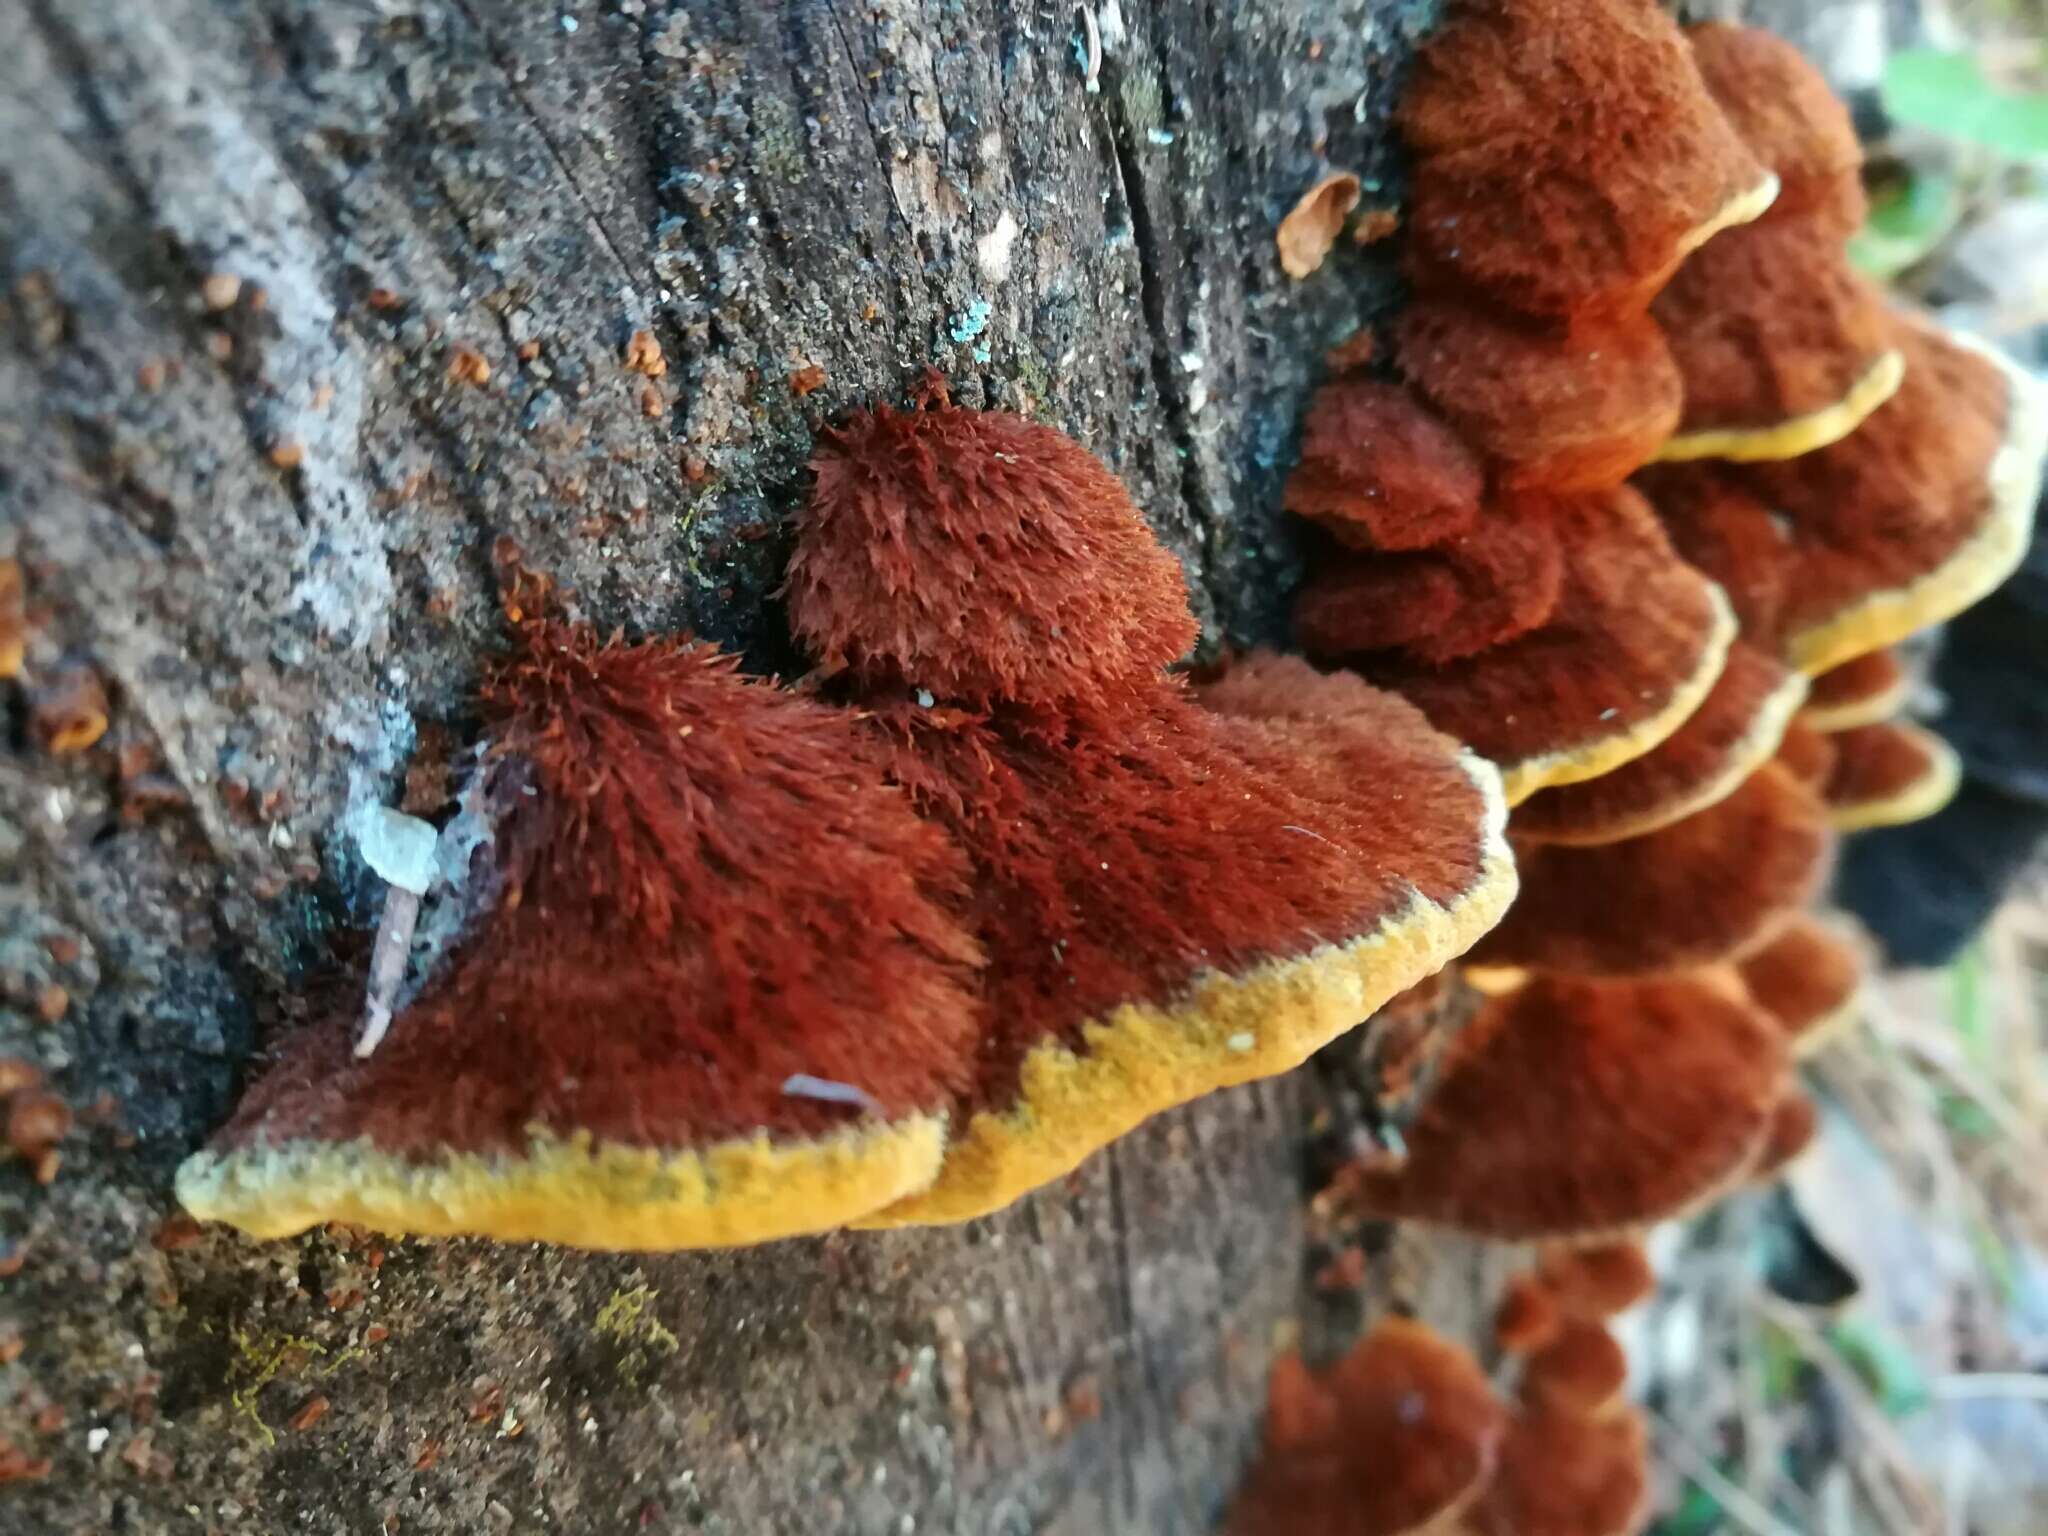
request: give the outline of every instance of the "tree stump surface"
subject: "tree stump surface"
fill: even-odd
[[[1279,273],[1274,225],[1329,166],[1365,177],[1365,206],[1397,206],[1402,172],[1387,119],[1428,0],[1108,0],[1093,11],[1026,0],[556,0],[24,0],[0,9],[0,543],[26,570],[33,631],[0,756],[0,1053],[36,1062],[81,1116],[51,1183],[0,1163],[0,1437],[48,1473],[0,1484],[0,1529],[40,1533],[1130,1532],[1207,1532],[1254,1444],[1275,1327],[1303,1309],[1300,1160],[1310,1088],[1296,1077],[1217,1095],[1156,1121],[1012,1211],[959,1229],[827,1236],[734,1253],[634,1256],[325,1233],[263,1246],[179,1222],[169,1185],[317,976],[359,954],[382,898],[351,830],[367,806],[425,796],[477,740],[469,703],[480,659],[504,644],[491,553],[509,537],[602,628],[711,635],[763,670],[798,671],[774,597],[815,431],[851,405],[897,401],[932,366],[963,403],[1024,410],[1065,428],[1111,465],[1186,568],[1207,649],[1280,640],[1299,557],[1277,497],[1323,352],[1398,294],[1390,247],[1341,248],[1306,282]],[[1370,1290],[1469,1322],[1488,1269],[1461,1246],[1412,1239],[1391,1255]],[[112,729],[91,752],[55,757],[34,743],[34,691],[79,664],[105,679]],[[629,371],[625,345],[641,329],[659,341],[665,374]]]

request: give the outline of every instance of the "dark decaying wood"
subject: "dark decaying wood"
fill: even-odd
[[[82,1116],[47,1187],[18,1161],[0,1169],[0,1329],[0,1461],[1,1528],[26,1532],[1204,1531],[1251,1448],[1275,1325],[1303,1306],[1298,1159],[1308,1090],[1295,1080],[1225,1094],[1158,1121],[1056,1188],[966,1230],[820,1238],[748,1253],[641,1258],[321,1235],[267,1247],[185,1229],[167,1195],[171,1169],[222,1115],[260,1043],[293,1018],[309,979],[360,957],[380,892],[356,857],[351,819],[375,802],[437,803],[436,773],[474,742],[465,704],[480,656],[500,642],[490,555],[509,536],[604,626],[712,634],[764,669],[794,666],[772,598],[814,428],[851,403],[895,399],[931,364],[966,402],[1029,410],[1071,431],[1112,465],[1186,567],[1209,647],[1277,637],[1297,554],[1275,508],[1301,405],[1326,349],[1395,292],[1387,249],[1343,250],[1306,283],[1278,273],[1276,219],[1331,164],[1361,174],[1368,208],[1397,200],[1399,168],[1386,123],[1425,0],[1111,0],[1092,9],[1002,0],[325,0],[26,0],[0,7],[0,547],[24,565],[34,632],[0,753],[0,1052],[39,1063]],[[111,696],[109,736],[84,756],[54,757],[34,745],[34,685],[69,663],[97,668]],[[1469,1315],[1479,1266],[1421,1241],[1374,1291]],[[628,369],[629,338],[658,341],[666,372]]]

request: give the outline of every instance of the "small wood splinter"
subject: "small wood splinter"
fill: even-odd
[[[422,896],[433,882],[438,832],[430,823],[385,807],[374,809],[360,840],[361,855],[374,872],[391,886],[380,921],[370,963],[363,1026],[353,1050],[357,1059],[370,1057],[384,1037],[393,1017],[394,1005],[404,978]]]

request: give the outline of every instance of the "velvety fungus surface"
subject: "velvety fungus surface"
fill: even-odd
[[[1444,279],[1528,314],[1565,316],[1638,306],[1660,286],[1685,255],[1719,228],[1754,217],[1768,204],[1776,186],[1713,102],[1678,29],[1648,0],[1452,0],[1443,22],[1421,47],[1396,120],[1416,159],[1409,216],[1411,272],[1425,283]]]
[[[1484,486],[1483,465],[1457,434],[1400,385],[1349,376],[1327,383],[1317,392],[1305,420],[1299,461],[1284,490],[1285,509],[1317,522],[1341,542],[1354,548],[1388,550],[1423,549],[1467,532],[1477,520]]]
[[[1337,555],[1319,562],[1297,598],[1294,620],[1297,641],[1308,654],[1332,660],[1383,649],[1401,651],[1422,662],[1436,664],[1471,656],[1521,637],[1550,618],[1564,586],[1565,550],[1540,498],[1518,498],[1488,508],[1474,525],[1431,548],[1402,553]]]
[[[1816,676],[1799,718],[1806,726],[1825,732],[1877,723],[1896,715],[1904,705],[1908,687],[1907,674],[1894,649],[1881,649],[1853,658]]]
[[[1860,227],[1865,213],[1860,177],[1864,154],[1847,106],[1792,44],[1763,29],[1723,23],[1705,23],[1687,29],[1686,35],[1705,86],[1746,146],[1779,180],[1779,192],[1762,222],[1804,222],[1826,232],[1839,244]]]
[[[1795,1087],[1790,1089],[1774,1111],[1770,1128],[1749,1176],[1753,1184],[1764,1184],[1779,1178],[1793,1162],[1810,1147],[1818,1131],[1818,1110],[1813,1100],[1803,1091]]]
[[[1830,736],[1795,718],[1784,734],[1774,760],[1784,769],[1817,794],[1823,793],[1834,768],[1837,750]]]
[[[1737,965],[1743,982],[1754,1002],[1778,1020],[1796,1054],[1804,1055],[1826,1043],[1836,1029],[1852,1019],[1864,967],[1855,949],[1816,919],[1804,915],[1786,926],[1771,942],[1743,958]]]
[[[1591,845],[1644,835],[1701,811],[1729,795],[1777,750],[1787,726],[1807,693],[1806,679],[1750,646],[1737,641],[1708,698],[1674,734],[1650,752],[1600,777],[1540,792],[1518,806],[1512,819],[1512,833],[1528,841]]]
[[[1223,1527],[1229,1536],[1279,1536],[1306,1530],[1334,1536],[1408,1536],[1439,1529],[1474,1499],[1491,1474],[1507,1416],[1480,1367],[1464,1350],[1418,1322],[1392,1317],[1380,1322],[1350,1353],[1318,1378],[1289,1353],[1274,1363],[1262,1454],[1238,1494]]]
[[[1522,1401],[1536,1409],[1592,1416],[1602,1414],[1618,1402],[1628,1382],[1628,1361],[1620,1344],[1602,1323],[1574,1318],[1566,1321],[1552,1340],[1527,1358],[1522,1367],[1518,1389]]]
[[[1823,671],[1955,614],[1998,584],[2014,568],[2028,543],[2048,432],[2037,384],[1994,353],[1910,322],[1896,332],[1907,370],[1898,392],[1849,437],[1802,457],[1731,470],[1751,497],[1789,525],[1796,563],[1780,617],[1780,643],[1786,659],[1809,673]]]
[[[923,409],[860,411],[822,437],[812,463],[814,491],[800,518],[786,586],[791,624],[798,641],[827,669],[849,668],[866,687],[926,688],[941,699],[972,705],[1099,698],[1152,678],[1192,645],[1196,632],[1179,566],[1151,534],[1117,478],[1081,446],[1054,429],[1010,413],[953,408],[935,384]]]
[[[970,868],[940,829],[919,820],[846,715],[743,676],[709,645],[604,643],[585,628],[537,621],[482,685],[489,753],[479,771],[493,826],[469,877],[496,891],[495,902],[365,1060],[351,1053],[355,1019],[336,1012],[286,1041],[213,1145],[181,1171],[178,1193],[193,1213],[275,1236],[334,1219],[395,1231],[462,1232],[601,1247],[658,1248],[738,1243],[833,1226],[928,1182],[937,1168],[947,1109],[971,1082],[981,1019],[980,946],[955,918],[970,892]],[[787,1092],[791,1078],[832,1081],[848,1091],[836,1100]]]
[[[1630,1536],[1647,1520],[1650,1510],[1647,1423],[1632,1409],[1595,1418],[1544,1410],[1526,1410],[1515,1417],[1504,1437],[1495,1478],[1466,1521],[1475,1536]]]
[[[1618,1315],[1646,1299],[1655,1288],[1656,1277],[1643,1246],[1636,1241],[1551,1247],[1544,1252],[1539,1273],[1564,1313],[1585,1320],[1603,1320]]]
[[[1517,843],[1522,894],[1501,924],[1472,950],[1473,963],[1596,976],[1642,976],[1734,959],[1767,941],[1816,896],[1833,850],[1826,811],[1812,791],[1774,763],[1765,763],[1731,795],[1681,821],[1640,837],[1596,846]]]
[[[1651,750],[1672,735],[1704,701],[1722,670],[1734,632],[1734,620],[1720,591],[1678,559],[1643,499],[1625,488],[1548,499],[1543,512],[1565,552],[1560,593],[1549,621],[1514,640],[1442,666],[1396,655],[1361,656],[1352,663],[1370,680],[1410,698],[1439,727],[1500,765],[1511,805],[1544,787],[1595,777]]]
[[[1768,220],[1722,233],[1689,258],[1652,306],[1683,382],[1684,413],[1676,433],[1658,449],[1661,459],[1775,460],[1806,453],[1847,436],[1900,388],[1906,365],[1881,293],[1849,265],[1838,236],[1803,221]]]
[[[1513,897],[1514,877],[1500,829],[1505,816],[1493,771],[1431,728],[1417,710],[1348,676],[1322,676],[1297,658],[1255,656],[1196,704],[1167,682],[1116,707],[1008,708],[983,717],[901,705],[871,717],[911,802],[967,850],[975,871],[962,919],[986,946],[986,1028],[943,1174],[933,1188],[873,1219],[879,1224],[957,1220],[991,1209],[1060,1174],[1152,1113],[1215,1088],[1287,1069],[1467,947]]]
[[[1900,825],[1935,815],[1953,798],[1961,782],[1960,758],[1940,736],[1906,722],[1882,722],[1843,730],[1830,736],[1837,755],[1825,791],[1831,823],[1841,832]]]
[[[1738,1180],[1752,1161],[1782,1090],[1785,1057],[1781,1032],[1768,1017],[1719,988],[1683,976],[1636,983],[1541,976],[1487,1003],[1448,1048],[1437,1087],[1408,1131],[1408,1157],[1399,1168],[1350,1170],[1346,1196],[1364,1213],[1447,1226],[1499,1240],[1589,1239],[1629,1232],[1694,1208]]]
[[[1522,1271],[1509,1279],[1494,1312],[1493,1328],[1496,1345],[1504,1354],[1525,1355],[1543,1347],[1556,1337],[1564,1321],[1555,1296],[1539,1274]]]
[[[1682,380],[1663,332],[1644,314],[1581,318],[1568,324],[1527,320],[1476,308],[1454,297],[1418,297],[1410,301],[1395,322],[1396,351],[1404,377],[1429,404],[1494,465],[1496,485],[1505,489],[1588,490],[1611,486],[1654,457],[1682,419]]]

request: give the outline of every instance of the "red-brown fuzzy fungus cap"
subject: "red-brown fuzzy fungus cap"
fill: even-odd
[[[1284,1356],[1274,1366],[1263,1453],[1234,1502],[1224,1527],[1229,1536],[1279,1536],[1304,1529],[1325,1536],[1414,1536],[1439,1528],[1475,1498],[1491,1474],[1507,1416],[1484,1373],[1465,1351],[1416,1321],[1386,1318],[1319,1381],[1309,1376],[1296,1357]]]
[[[1903,707],[1910,682],[1895,650],[1881,648],[1832,667],[1815,678],[1799,717],[1800,723],[1816,731],[1834,732],[1891,719]]]
[[[1352,1169],[1346,1194],[1364,1214],[1429,1222],[1500,1240],[1589,1239],[1630,1231],[1687,1211],[1722,1191],[1748,1168],[1783,1088],[1783,1036],[1765,1015],[1717,987],[1685,977],[1628,984],[1539,976],[1511,993],[1489,999],[1447,1050],[1438,1085],[1407,1132],[1408,1156],[1398,1169]]]
[[[1000,700],[1043,703],[1100,698],[1145,685],[1192,644],[1196,632],[1179,567],[1148,530],[1121,483],[1087,451],[1058,431],[1010,413],[956,409],[939,399],[918,410],[859,412],[822,437],[811,464],[816,486],[799,519],[787,584],[791,625],[799,641],[827,668],[849,667],[868,686],[923,688],[944,699],[976,706]]]
[[[1813,1100],[1797,1086],[1788,1089],[1775,1110],[1763,1145],[1749,1173],[1749,1181],[1758,1186],[1779,1178],[1791,1164],[1811,1146],[1818,1132],[1818,1110]]]
[[[1836,749],[1830,736],[1809,726],[1796,718],[1785,732],[1774,761],[1818,795],[1823,793],[1834,768]]]
[[[1636,1241],[1572,1246],[1550,1246],[1542,1257],[1539,1274],[1551,1291],[1561,1311],[1583,1320],[1598,1321],[1618,1315],[1647,1298],[1655,1288],[1656,1276],[1644,1247]]]
[[[1805,222],[1769,220],[1722,233],[1689,258],[1652,307],[1683,381],[1684,414],[1676,432],[1658,451],[1663,460],[1697,459],[1776,460],[1809,452],[1847,436],[1900,388],[1906,367],[1881,293],[1850,266],[1838,236]]]
[[[1987,348],[1904,322],[1897,333],[1907,372],[1897,393],[1848,438],[1802,457],[1732,470],[1746,493],[1784,521],[1796,559],[1780,619],[1782,655],[1809,674],[1823,671],[1955,614],[1996,586],[2017,565],[2030,537],[2048,431],[2039,384]]]
[[[1662,745],[1605,775],[1538,793],[1516,808],[1511,825],[1515,836],[1531,841],[1591,845],[1640,836],[1681,820],[1725,799],[1774,753],[1807,692],[1807,680],[1761,652],[1738,641],[1705,703]]]
[[[334,1219],[391,1231],[477,1234],[609,1248],[714,1247],[833,1227],[929,1182],[937,1170],[950,1103],[969,1082],[980,1029],[979,945],[954,921],[969,889],[966,860],[892,788],[847,715],[742,676],[709,646],[601,644],[588,630],[540,622],[482,690],[492,746],[478,791],[493,814],[491,837],[475,858],[497,899],[366,1060],[351,1053],[356,1020],[339,1012],[288,1040],[213,1144],[180,1171],[179,1196],[194,1214],[274,1237]]]
[[[1654,465],[1639,473],[1632,483],[1655,509],[1679,557],[1723,588],[1738,620],[1745,643],[1782,659],[1782,634],[1801,557],[1793,528],[1737,481],[1732,470],[1714,463]]]
[[[1558,1333],[1564,1320],[1555,1296],[1539,1274],[1524,1272],[1510,1278],[1494,1313],[1493,1330],[1497,1347],[1506,1354],[1526,1355],[1547,1345]]]
[[[1814,898],[1826,873],[1832,846],[1826,810],[1812,792],[1775,763],[1765,763],[1731,795],[1679,822],[1640,837],[1594,846],[1516,843],[1522,895],[1501,924],[1472,950],[1473,963],[1595,976],[1646,976],[1733,959],[1766,942]]]
[[[1561,315],[1636,307],[1653,294],[1687,253],[1720,228],[1758,216],[1776,187],[1712,101],[1678,29],[1647,0],[1459,0],[1420,50],[1397,120],[1415,156],[1409,223],[1411,272],[1422,282],[1448,280],[1526,314]]]
[[[1809,222],[1839,243],[1861,227],[1865,211],[1860,176],[1864,155],[1848,109],[1794,46],[1764,29],[1709,22],[1687,29],[1686,35],[1705,86],[1748,148],[1780,181],[1779,191],[1763,222]]]
[[[1640,1414],[1632,1410],[1597,1418],[1528,1409],[1515,1418],[1504,1437],[1495,1479],[1466,1520],[1472,1536],[1632,1536],[1649,1516],[1648,1429]]]
[[[1720,591],[1678,559],[1643,499],[1626,488],[1545,500],[1528,514],[1546,520],[1564,550],[1563,581],[1548,622],[1513,640],[1443,666],[1395,655],[1364,657],[1354,663],[1367,678],[1414,701],[1434,723],[1500,765],[1510,805],[1544,787],[1593,778],[1649,751],[1671,736],[1704,701],[1724,667],[1735,623]]]
[[[1741,978],[1753,1001],[1779,1021],[1796,1056],[1805,1056],[1824,1045],[1840,1027],[1853,1020],[1864,968],[1857,950],[1811,916],[1802,916],[1786,926],[1772,941],[1737,963]]]
[[[1426,548],[1470,530],[1477,518],[1485,480],[1480,462],[1456,434],[1403,387],[1356,377],[1335,379],[1318,390],[1304,424],[1300,459],[1285,488],[1285,508],[1317,522],[1346,545],[1361,549],[1400,550]]]
[[[1016,711],[978,720],[907,708],[874,719],[891,741],[897,782],[968,851],[976,870],[966,915],[988,949],[988,1026],[942,1177],[930,1190],[872,1219],[874,1224],[932,1223],[980,1215],[1059,1175],[1151,1114],[1216,1088],[1285,1070],[1453,957],[1496,920],[1515,889],[1495,771],[1428,726],[1417,710],[1346,675],[1322,676],[1297,657],[1250,657],[1193,703],[1169,685],[1110,710]]]
[[[1415,390],[1495,466],[1495,483],[1503,489],[1590,490],[1612,485],[1654,458],[1680,422],[1683,408],[1681,376],[1661,331],[1645,314],[1581,319],[1567,326],[1515,319],[1475,309],[1455,299],[1420,297],[1407,304],[1394,325],[1399,366]]]
[[[1825,791],[1830,821],[1839,832],[1900,825],[1933,816],[1950,802],[1961,784],[1961,764],[1958,755],[1940,736],[1906,722],[1882,722],[1834,733],[1830,739],[1836,750],[1835,762]]]
[[[1306,653],[1330,661],[1390,649],[1431,665],[1471,656],[1516,639],[1549,620],[1563,586],[1565,548],[1540,505],[1519,506],[1512,500],[1490,507],[1468,531],[1446,538],[1435,548],[1401,553],[1340,555],[1318,562],[1298,597],[1294,617],[1296,639]]]
[[[1602,1323],[1573,1319],[1565,1321],[1555,1338],[1529,1357],[1522,1367],[1518,1390],[1522,1401],[1534,1408],[1587,1416],[1606,1414],[1621,1398],[1628,1382],[1628,1362],[1623,1348]]]

